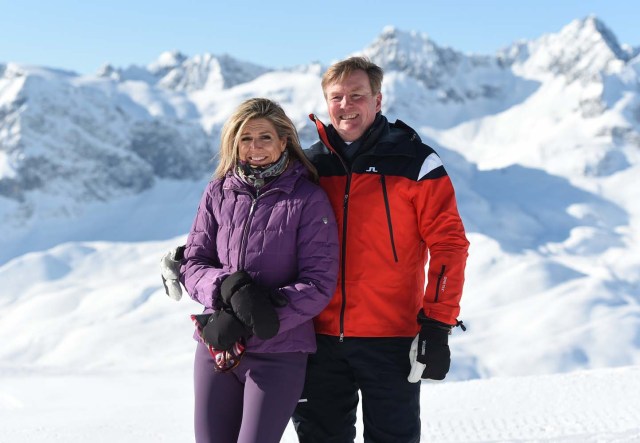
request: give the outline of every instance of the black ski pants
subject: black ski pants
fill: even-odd
[[[362,401],[362,412],[365,443],[418,443],[420,439],[420,383],[410,383],[406,380],[410,370],[409,351],[413,338],[396,337],[388,338],[346,338],[340,343],[338,337],[317,334],[317,352],[309,357],[304,390],[293,417],[293,421],[300,443],[352,443],[356,435],[356,415],[360,390]]]

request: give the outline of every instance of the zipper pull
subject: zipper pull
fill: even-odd
[[[344,333],[341,332],[339,337],[339,341],[341,344],[344,340]]]

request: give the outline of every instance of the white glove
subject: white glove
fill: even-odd
[[[416,383],[420,381],[423,373],[426,367],[426,365],[417,361],[418,349],[419,333],[414,339],[411,345],[409,355],[411,369],[407,380],[411,383]]]
[[[167,252],[161,259],[160,263],[162,279],[166,294],[171,298],[178,301],[182,298],[182,288],[179,280],[181,264],[184,250],[184,246],[179,246]]]

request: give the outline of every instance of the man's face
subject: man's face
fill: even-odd
[[[382,95],[379,91],[375,96],[372,92],[368,77],[365,71],[359,70],[354,72],[342,81],[329,84],[324,91],[331,123],[343,140],[349,142],[357,140],[371,125],[375,119],[376,114],[381,108]]]

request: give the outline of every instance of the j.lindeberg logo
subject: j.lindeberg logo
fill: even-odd
[[[372,172],[376,173],[378,172],[374,166],[370,166],[365,172]]]

